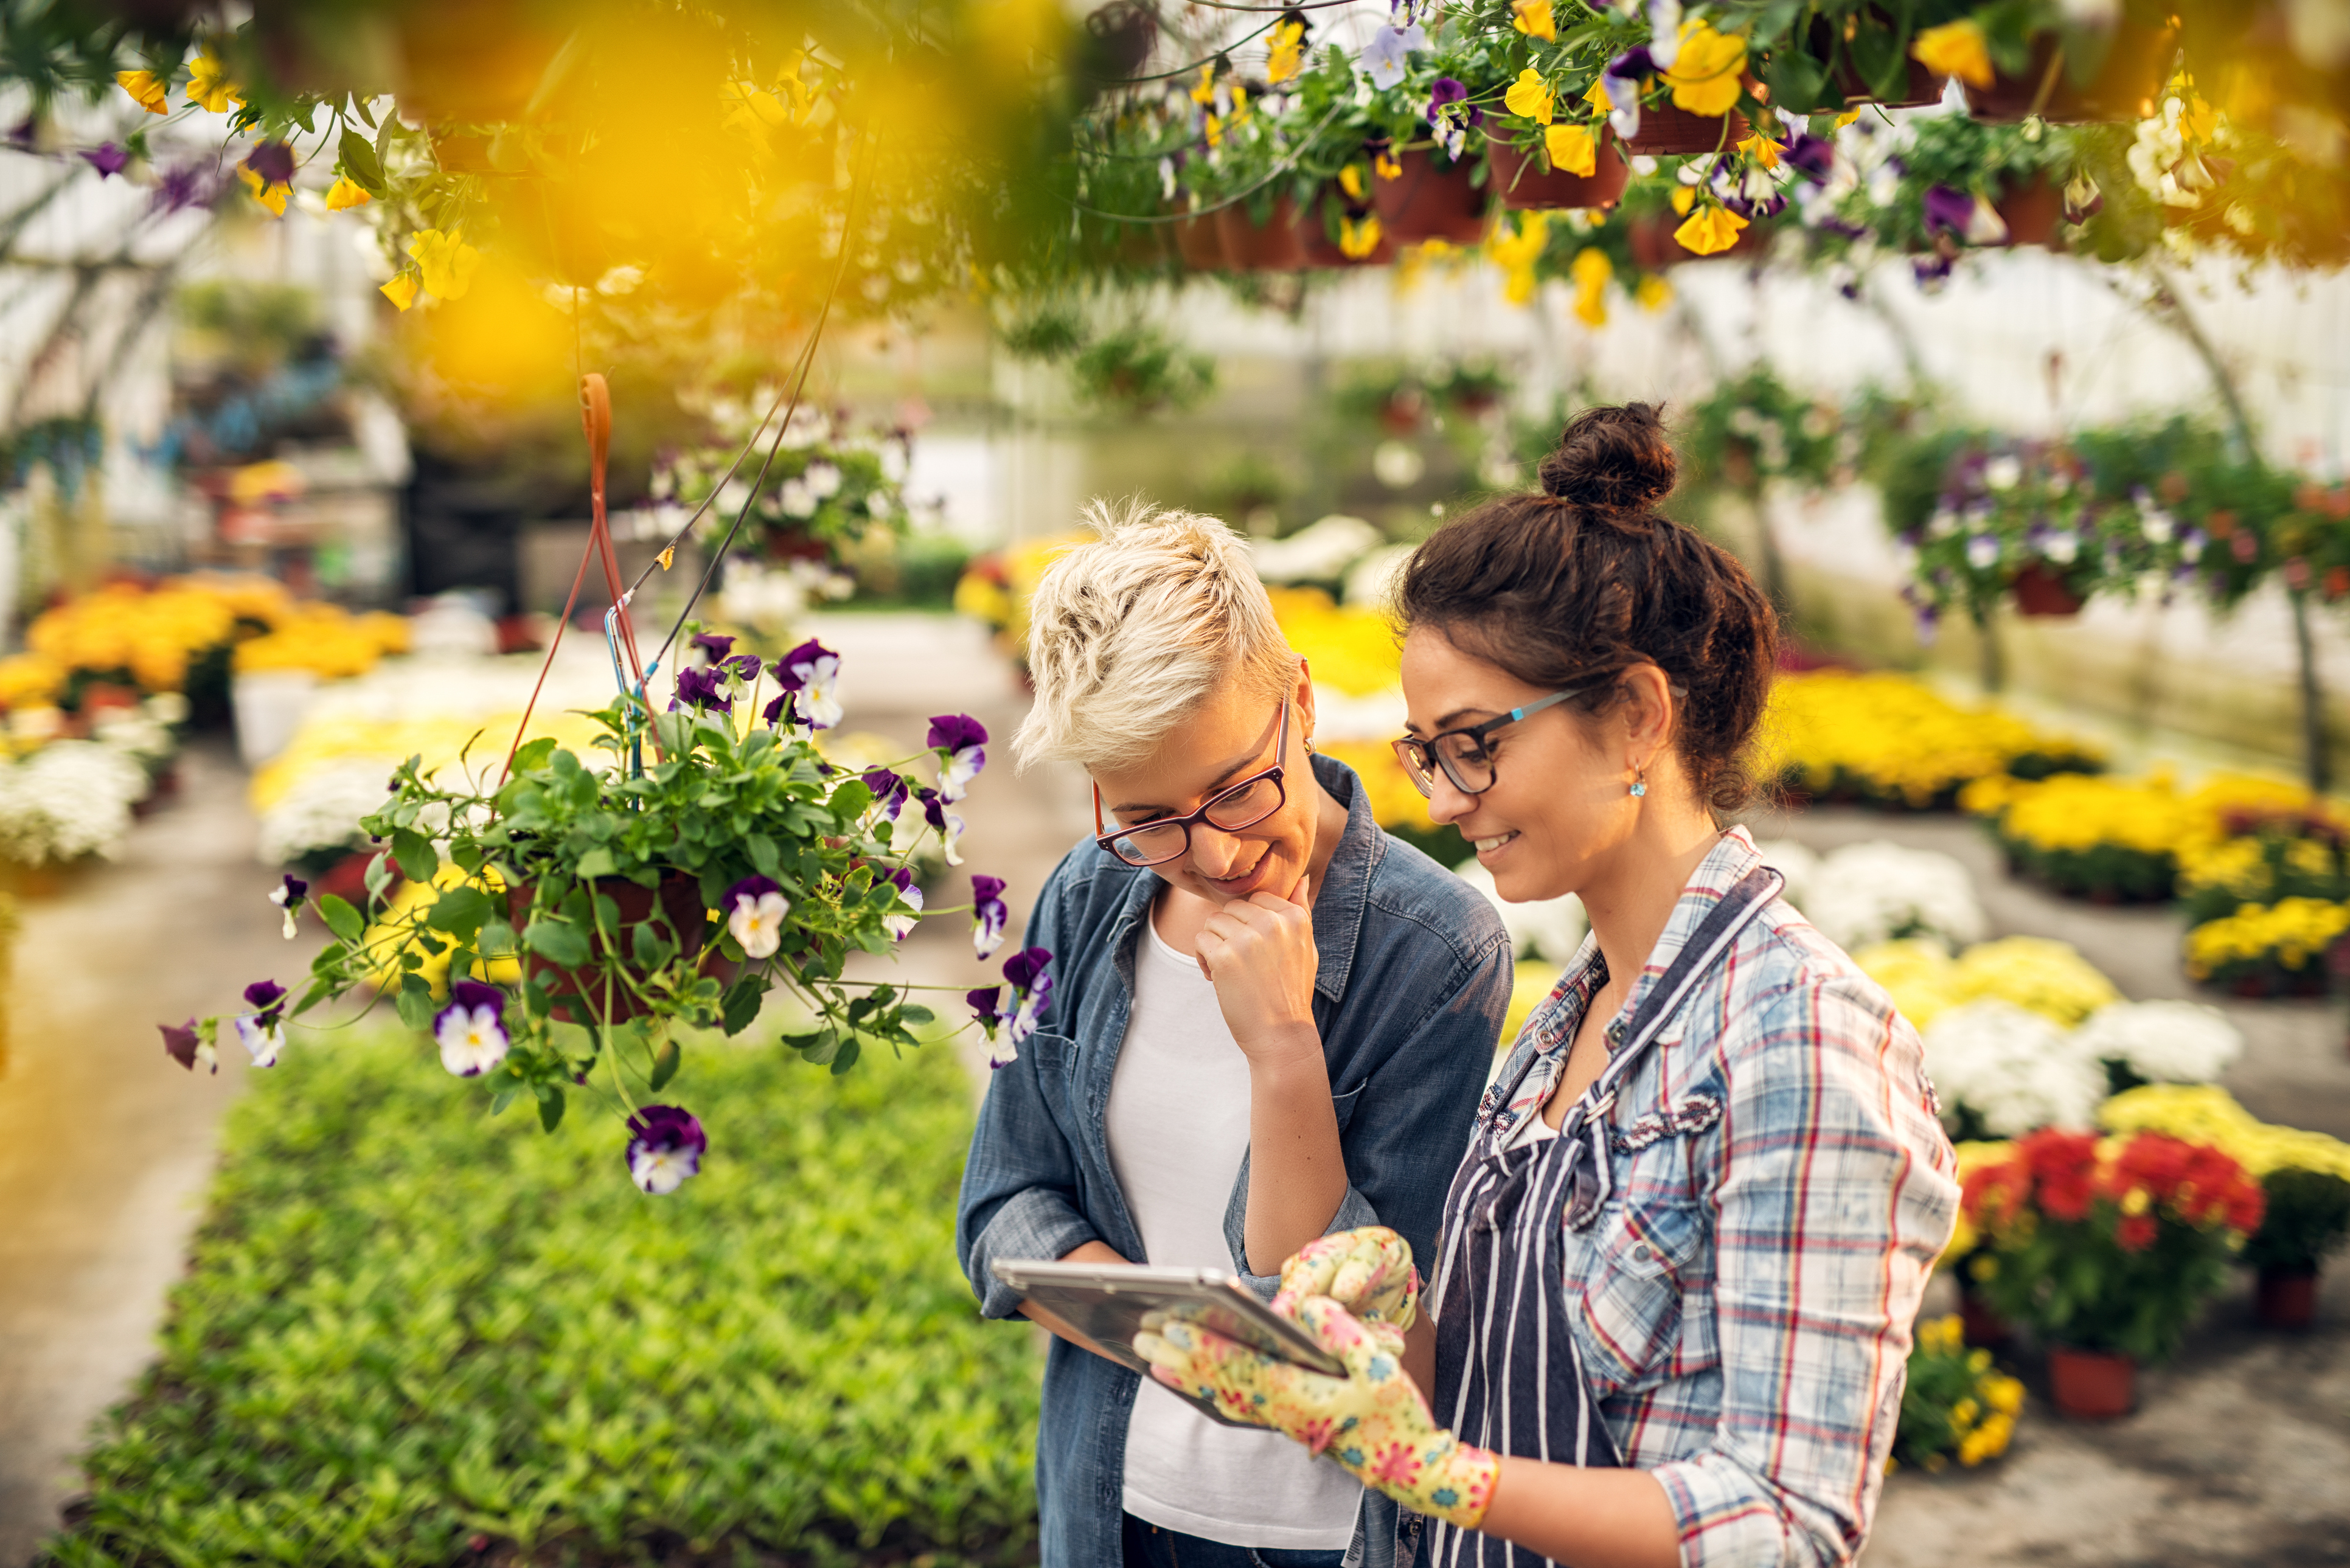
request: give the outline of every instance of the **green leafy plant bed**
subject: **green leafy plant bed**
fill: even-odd
[[[700,1069],[738,1106],[739,1154],[665,1202],[608,1178],[621,1156],[589,1120],[542,1136],[531,1118],[493,1120],[470,1087],[417,1070],[431,1045],[407,1035],[322,1042],[255,1085],[231,1116],[224,1167],[152,1368],[85,1459],[89,1494],[37,1562],[47,1565],[533,1563],[992,1564],[1034,1562],[1032,1458],[1038,1378],[1031,1336],[980,1321],[953,1262],[951,1217],[970,1120],[968,1083],[950,1053],[933,1050],[834,1079],[775,1052],[702,1044]]]

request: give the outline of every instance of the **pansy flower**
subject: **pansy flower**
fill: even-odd
[[[947,803],[962,799],[971,782],[979,774],[985,763],[984,743],[988,738],[984,726],[966,714],[933,716],[930,722],[927,744],[943,754],[939,775],[939,793]]]
[[[205,1037],[195,1019],[190,1018],[184,1026],[159,1025],[167,1055],[191,1072],[201,1059],[216,1076],[218,1071],[218,1058],[211,1041]]]
[[[1429,47],[1424,28],[1416,23],[1405,26],[1384,26],[1374,28],[1371,40],[1362,50],[1361,62],[1374,87],[1385,91],[1400,84],[1407,71],[1409,52]]]
[[[445,1070],[457,1076],[475,1076],[497,1065],[507,1054],[510,1040],[502,1021],[505,994],[494,986],[471,980],[458,980],[451,985],[451,1001],[434,1018],[434,1035]]]
[[[1923,196],[1923,213],[1928,234],[1947,231],[1971,244],[1998,245],[2008,240],[2008,227],[1988,199],[1939,183],[1929,187]]]
[[[308,882],[286,873],[283,877],[282,886],[268,895],[270,901],[283,909],[283,934],[289,940],[297,935],[296,917],[308,889]]]
[[[240,1039],[250,1054],[255,1067],[274,1066],[285,1044],[282,1024],[286,990],[266,980],[247,986],[243,995],[254,1012],[237,1016],[234,1022]]]
[[[771,671],[785,692],[791,698],[791,711],[813,729],[825,729],[838,724],[844,711],[837,693],[840,656],[812,639],[780,658]],[[781,707],[770,707],[770,713],[780,716]]]
[[[1017,1058],[1018,1047],[1035,1032],[1052,990],[1052,978],[1046,971],[1052,956],[1045,947],[1032,947],[1012,956],[1002,966],[1007,992],[999,1005],[998,1017],[1003,1027],[1001,1058],[992,1050],[991,1067],[1000,1067]]]
[[[877,767],[864,772],[859,777],[873,797],[875,809],[883,817],[894,817],[909,799],[910,786],[900,775],[890,769]]]
[[[1003,987],[998,985],[971,989],[965,992],[966,1002],[972,1009],[976,1022],[991,1043],[994,1042],[1001,1023],[1000,1009]],[[173,1032],[164,1025],[167,1044]]]
[[[724,693],[721,673],[710,669],[689,669],[678,671],[671,711],[715,709],[722,711],[732,712],[732,699]]]
[[[893,912],[884,916],[883,923],[896,940],[903,941],[918,925],[924,900],[920,888],[915,884],[912,872],[901,867],[886,878],[897,888],[899,904],[912,912]]]
[[[722,906],[726,913],[729,931],[750,959],[763,960],[773,956],[779,948],[785,917],[791,907],[777,883],[764,876],[754,875],[741,879],[728,890]]]
[[[674,1191],[685,1179],[697,1174],[709,1142],[697,1119],[681,1107],[650,1104],[628,1120],[631,1136],[625,1153],[632,1181],[648,1194],[665,1195]]]
[[[1468,90],[1463,83],[1451,77],[1439,78],[1432,86],[1430,99],[1425,113],[1435,140],[1443,149],[1449,161],[1457,161],[1463,156],[1467,129],[1482,123],[1482,111],[1468,100]]]
[[[732,635],[711,633],[697,633],[690,639],[690,650],[700,668],[707,668],[718,664],[728,656],[735,640]]]
[[[1003,942],[1008,922],[1008,909],[1002,897],[1006,886],[1003,879],[983,874],[974,874],[972,879],[973,898],[973,943],[976,957],[982,960],[991,957]]]
[[[958,866],[963,863],[958,850],[959,838],[966,827],[962,818],[945,809],[945,798],[939,792],[919,787],[916,794],[928,824],[940,834],[943,857],[949,866]]]
[[[101,179],[120,174],[129,162],[129,153],[115,142],[109,140],[94,149],[83,151],[79,155],[100,173]]]

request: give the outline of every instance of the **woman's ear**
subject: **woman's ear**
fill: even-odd
[[[1310,743],[1315,731],[1315,692],[1308,661],[1301,656],[1297,660],[1298,668],[1291,696],[1297,708],[1297,724],[1302,738]]]
[[[1621,708],[1628,764],[1640,768],[1651,768],[1671,744],[1678,712],[1669,681],[1661,669],[1654,664],[1641,664],[1626,670],[1620,680],[1627,697]]]

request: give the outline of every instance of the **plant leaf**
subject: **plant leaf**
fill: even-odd
[[[674,1077],[681,1064],[681,1049],[675,1038],[665,1040],[655,1056],[649,1080],[650,1091],[659,1092]]]
[[[338,896],[329,893],[321,895],[317,901],[319,915],[334,936],[347,943],[356,943],[362,940],[365,928],[364,919],[354,907]]]
[[[563,968],[575,969],[586,963],[590,954],[588,938],[574,926],[557,919],[542,919],[530,922],[522,933],[525,946]]]
[[[432,842],[422,835],[410,828],[395,827],[391,833],[392,853],[401,873],[411,881],[428,882],[438,869],[439,857]]]
[[[538,1088],[540,1118],[544,1131],[553,1133],[562,1121],[566,1107],[566,1097],[562,1089],[555,1085],[543,1085]]]

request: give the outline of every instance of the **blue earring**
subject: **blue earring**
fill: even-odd
[[[1644,797],[1648,792],[1644,769],[1636,769],[1637,779],[1629,787],[1628,794],[1634,798]]]

